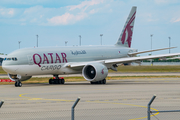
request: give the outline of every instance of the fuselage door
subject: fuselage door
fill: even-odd
[[[28,59],[29,65],[33,65],[33,59],[31,55],[27,55]]]

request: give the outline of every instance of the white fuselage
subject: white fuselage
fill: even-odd
[[[55,75],[66,74],[81,73],[82,71],[82,67],[77,68],[73,69],[74,68],[63,67],[65,66],[69,63],[76,62],[91,62],[100,60],[104,60],[111,59],[128,57],[128,53],[136,51],[135,49],[119,46],[114,45],[116,46],[88,46],[68,47],[59,47],[39,48],[32,48],[20,49],[15,51],[8,55],[6,59],[3,62],[2,66],[4,70],[8,73],[12,74],[16,74],[24,76],[41,75],[50,74]]]

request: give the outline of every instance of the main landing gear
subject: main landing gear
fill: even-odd
[[[103,79],[103,80],[95,82],[91,82],[91,84],[106,84],[106,79]]]
[[[15,83],[15,87],[21,87],[22,85],[23,84],[19,81],[16,81]]]
[[[49,84],[64,84],[65,82],[64,78],[62,77],[58,77],[58,75],[54,75],[54,77],[50,79],[49,80]]]

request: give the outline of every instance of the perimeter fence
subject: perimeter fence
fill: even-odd
[[[74,112],[75,120],[146,120],[148,119],[147,114],[148,112],[147,101],[144,101],[143,106],[140,102],[135,104],[134,102],[127,103],[129,104],[117,101],[116,102],[112,101],[92,101],[85,103],[81,103],[81,100],[77,105]],[[23,106],[16,104],[9,106],[5,101],[3,105],[0,109],[0,120],[71,120],[72,118],[72,111],[71,107],[74,103],[74,101],[70,101],[66,103],[62,104],[62,102],[54,102],[46,106],[47,103],[45,102],[40,105],[32,102],[27,105],[27,103]],[[150,112],[151,120],[180,120],[180,112],[170,113],[154,113]],[[174,110],[180,110],[179,103],[178,99],[176,103],[177,104],[173,104],[170,106],[166,106],[166,104],[160,104],[160,100],[159,99],[159,103],[154,105],[152,104],[150,111]],[[54,106],[54,110],[50,110],[49,107],[53,108]],[[165,102],[170,102],[169,100]],[[34,106],[35,107],[30,107],[30,106]],[[25,108],[28,107],[28,110]],[[58,108],[57,106],[59,106],[59,110]],[[100,106],[98,105],[101,104]]]

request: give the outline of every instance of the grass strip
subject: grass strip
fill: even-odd
[[[128,73],[137,72],[143,73],[146,72],[144,73],[149,72],[180,72],[180,66],[176,65],[177,66],[120,66],[117,68],[118,72],[130,72]],[[114,72],[116,71],[109,70],[109,72]]]
[[[180,76],[110,76],[105,79],[107,80],[119,80],[134,79],[138,79],[153,78],[180,78]],[[50,78],[32,78],[26,81],[23,81],[21,82],[25,84],[38,83],[36,84],[41,83],[48,83],[49,79]],[[65,77],[65,81],[68,82],[76,82],[87,81],[82,77]],[[0,85],[7,85],[14,84],[14,82],[9,82],[11,83],[5,82],[0,82]],[[6,79],[8,78],[3,78]]]

